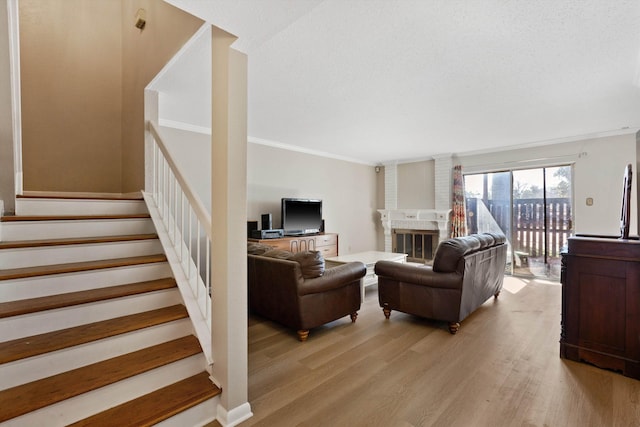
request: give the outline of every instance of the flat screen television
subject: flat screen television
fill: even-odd
[[[322,227],[322,200],[314,199],[286,198],[281,198],[281,213],[282,225],[281,227],[284,231],[285,235],[301,235],[319,233]]]

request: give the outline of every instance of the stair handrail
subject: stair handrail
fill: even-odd
[[[150,131],[158,147],[162,153],[165,159],[168,163],[177,180],[194,210],[198,218],[202,223],[210,240],[211,238],[211,217],[208,210],[197,195],[193,191],[175,163],[157,129],[157,125],[150,121],[148,123]]]
[[[211,269],[210,260],[212,235],[211,230],[211,215],[199,197],[191,187],[173,158],[158,130],[158,124],[148,119],[146,126],[152,143],[152,164],[146,166],[152,169],[151,189],[143,192],[157,229],[164,231],[159,236],[167,255],[172,270],[193,324],[197,336],[209,363],[213,363],[211,343]],[[195,217],[195,225],[192,221],[192,212]]]

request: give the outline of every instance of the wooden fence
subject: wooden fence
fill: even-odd
[[[546,227],[545,223],[544,200],[540,198],[514,200],[513,215],[510,206],[510,201],[490,200],[484,202],[496,222],[505,233],[509,234],[511,220],[513,220],[513,235],[511,241],[514,251],[527,253],[532,257],[544,256],[545,251],[545,228],[547,232],[548,240],[547,245],[549,257],[559,257],[561,248],[565,245],[572,229],[572,215],[570,199],[566,198],[547,198]],[[481,199],[468,199],[468,210],[474,209],[476,205],[483,202]],[[474,225],[470,224],[470,228],[472,231]]]

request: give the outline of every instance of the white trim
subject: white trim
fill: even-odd
[[[163,127],[167,127],[176,129],[188,131],[202,134],[211,135],[212,129],[208,127],[199,126],[188,123],[160,118],[158,120],[158,125]]]
[[[380,164],[361,160],[320,151],[268,140],[249,136],[247,139],[249,143],[268,146],[276,148],[318,156],[327,158],[331,158],[344,161],[372,166],[377,166]],[[211,127],[205,127],[183,122],[164,119],[158,119],[158,125],[160,126],[193,132],[202,134],[211,135],[212,131]]]
[[[455,153],[456,157],[461,157],[470,156],[515,150],[563,143],[580,141],[599,138],[629,134],[638,132],[640,128],[636,127],[628,127],[619,129],[597,132],[586,134],[563,137],[546,140],[529,142],[510,146],[506,146],[487,149]]]
[[[390,164],[403,164],[420,162],[433,160],[440,157],[444,157],[452,155],[459,158],[462,157],[479,155],[530,148],[563,143],[580,141],[605,137],[623,135],[640,132],[640,127],[628,127],[619,129],[591,133],[557,138],[546,140],[529,142],[512,145],[484,149],[467,151],[463,151],[455,153],[435,154],[435,155],[412,158],[398,159],[382,162],[383,165]]]
[[[18,0],[7,0],[7,4],[9,41],[10,67],[11,93],[12,113],[12,127],[14,151],[14,183],[16,195],[21,195],[23,191],[22,149],[21,116],[21,93],[20,70],[19,18],[18,11]]]
[[[250,143],[268,146],[276,148],[318,156],[328,158],[345,161],[353,163],[362,164],[370,166],[376,166],[380,163],[370,162],[330,153],[298,146],[249,136],[247,141]]]
[[[235,426],[245,421],[253,416],[250,405],[248,402],[239,406],[228,411],[220,404],[218,405],[217,412],[217,421],[224,427],[230,427]]]
[[[529,159],[501,163],[489,164],[483,164],[468,166],[464,166],[463,171],[464,175],[471,174],[488,173],[514,171],[526,169],[561,166],[566,165],[572,165],[576,163],[577,159],[587,155],[585,153],[565,155],[534,159],[528,160]]]

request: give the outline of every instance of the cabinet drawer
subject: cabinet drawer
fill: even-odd
[[[286,240],[274,240],[276,239],[269,241],[262,241],[262,243],[273,247],[276,249],[290,251],[290,241]]]
[[[315,237],[315,239],[316,247],[332,245],[336,245],[337,243],[337,234],[327,234],[325,235],[320,235]]]
[[[337,246],[333,245],[331,246],[321,246],[316,248],[316,250],[320,252],[324,258],[337,256]]]

